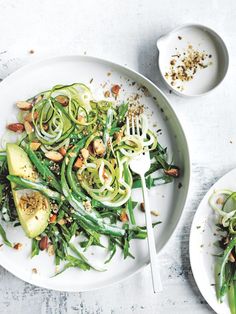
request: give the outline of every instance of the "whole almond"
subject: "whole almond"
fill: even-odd
[[[43,126],[44,131],[47,131],[49,127],[48,124],[44,123]]]
[[[25,128],[23,124],[21,123],[15,123],[7,125],[7,128],[10,130],[14,132],[21,133],[25,130]]]
[[[30,145],[31,150],[35,151],[38,150],[38,149],[41,145],[41,143],[37,142],[31,142]]]
[[[24,123],[25,130],[28,135],[32,133],[33,133],[34,130],[30,122],[26,121]]]
[[[43,98],[42,94],[41,96],[40,94],[35,100],[34,104],[35,103],[36,104],[42,100]]]
[[[44,237],[43,236],[39,242],[39,246],[40,250],[44,250],[47,249],[48,245],[48,238],[49,237],[45,236]]]
[[[68,106],[69,102],[69,101],[68,97],[61,95],[59,95],[55,97],[56,101],[60,103],[61,105],[65,107]]]
[[[59,162],[63,159],[63,155],[60,153],[56,151],[49,151],[45,153],[45,156],[49,159],[55,162]]]
[[[27,111],[31,109],[32,109],[32,104],[28,102],[24,101],[18,101],[16,104],[16,105],[20,110]]]
[[[39,114],[37,113],[39,112],[34,111],[33,115],[32,112],[29,112],[24,118],[25,121],[32,122],[33,120],[37,120]]]
[[[63,155],[64,156],[65,156],[67,152],[65,148],[63,147],[62,147],[59,149],[59,153]]]

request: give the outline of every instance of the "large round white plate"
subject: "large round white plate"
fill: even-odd
[[[214,254],[217,254],[217,249],[214,243],[218,240],[216,228],[217,216],[208,203],[209,198],[215,190],[224,189],[228,189],[236,192],[236,169],[234,169],[218,180],[210,189],[204,197],[199,206],[196,213],[191,227],[189,247],[190,253],[190,260],[193,274],[196,282],[203,296],[214,311],[220,314],[230,314],[227,298],[227,296],[222,304],[217,302],[215,290],[215,277],[214,273],[215,259]]]
[[[150,193],[152,209],[159,209],[162,223],[156,230],[156,245],[158,253],[164,247],[176,227],[181,215],[185,202],[189,185],[190,169],[188,149],[186,139],[180,124],[168,101],[161,91],[150,81],[136,72],[116,64],[96,58],[80,56],[68,56],[49,59],[24,67],[11,75],[0,84],[1,111],[0,120],[0,136],[4,131],[6,123],[16,120],[15,102],[33,95],[41,91],[46,90],[57,84],[70,84],[76,82],[82,82],[88,85],[97,97],[103,96],[103,91],[111,88],[112,84],[122,84],[119,100],[135,97],[137,93],[142,96],[139,100],[149,111],[150,121],[154,120],[157,124],[157,128],[161,128],[160,142],[169,149],[170,157],[173,156],[175,162],[181,169],[181,177],[173,183],[153,189]],[[118,251],[111,263],[106,265],[107,271],[101,273],[93,271],[84,272],[77,269],[70,269],[57,277],[51,278],[55,271],[53,259],[44,252],[30,260],[30,240],[25,237],[21,227],[14,228],[10,225],[6,226],[8,238],[13,242],[23,242],[23,249],[19,251],[13,250],[5,246],[0,251],[0,264],[12,273],[22,279],[33,284],[51,289],[67,291],[82,291],[96,289],[121,280],[133,274],[149,263],[146,240],[132,241],[131,250],[136,259],[127,258],[125,261],[122,256],[122,252]],[[108,257],[104,250],[91,248],[86,254],[89,258],[100,263]],[[134,212],[138,218],[138,222],[144,224],[144,214],[137,208]],[[140,193],[136,193],[135,198],[141,200]],[[32,272],[33,268],[38,270],[37,275]],[[140,86],[145,86],[149,92],[149,95],[145,89]]]

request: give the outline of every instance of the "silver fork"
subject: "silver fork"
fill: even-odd
[[[142,153],[131,160],[130,165],[131,170],[135,173],[139,175],[141,179],[143,196],[144,204],[145,208],[146,224],[148,239],[148,244],[150,260],[153,288],[154,293],[160,292],[163,290],[159,270],[156,249],[154,235],[152,225],[152,221],[148,193],[145,180],[145,174],[149,169],[151,164],[149,151]],[[126,131],[127,135],[131,135],[144,137],[147,134],[141,134],[140,129],[140,121],[138,117],[132,117],[131,122],[131,128],[128,117],[126,120]]]

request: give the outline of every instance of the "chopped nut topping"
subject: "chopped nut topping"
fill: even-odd
[[[87,160],[89,156],[89,151],[85,148],[83,148],[83,150],[82,148],[80,152],[84,160]]]
[[[49,243],[48,246],[47,251],[49,256],[51,256],[55,255],[54,247],[52,243]]]
[[[82,167],[83,163],[83,162],[82,158],[78,157],[75,162],[73,167],[75,168],[73,169],[78,169]]]
[[[48,202],[47,198],[42,195],[41,193],[37,192],[31,192],[33,193],[29,194],[22,195],[19,201],[19,205],[22,210],[24,210],[24,211],[26,215],[30,215],[37,211],[40,208],[44,210],[46,210],[48,207]]]
[[[88,200],[83,203],[83,204],[86,210],[86,211],[90,212],[92,209],[91,202]]]
[[[34,111],[34,113],[30,112],[24,117],[24,121],[32,122],[32,121],[37,119],[39,114],[37,113],[39,112]]]
[[[14,249],[18,250],[22,249],[23,245],[22,243],[15,243],[13,247]]]
[[[216,204],[223,205],[224,203],[224,202],[223,198],[219,197],[216,201]]]
[[[164,173],[170,176],[175,177],[179,177],[180,173],[179,169],[175,168],[170,168],[172,169],[164,170]]]
[[[127,222],[129,220],[128,217],[127,213],[124,211],[122,211],[120,215],[120,217],[119,217],[121,222]]]
[[[171,85],[174,86],[176,85],[176,82],[179,82],[177,87],[181,92],[183,89],[183,85],[181,85],[181,82],[185,82],[189,81],[193,79],[198,70],[206,68],[213,63],[211,62],[206,62],[206,58],[212,58],[206,52],[202,51],[195,50],[192,45],[189,45],[187,49],[183,50],[183,52],[178,54],[172,55],[172,59],[170,61],[170,67],[169,71],[165,73],[165,77],[169,80]],[[178,38],[180,40],[183,38],[179,35]]]
[[[38,149],[41,145],[41,143],[37,142],[31,142],[30,144],[30,148],[34,151],[38,150]]]
[[[95,139],[93,142],[93,150],[96,155],[100,155],[100,156],[104,154],[106,150],[104,143],[103,143],[102,139]]]
[[[81,115],[78,115],[77,120],[80,124],[84,124],[85,122],[85,117]]]
[[[37,274],[38,272],[36,268],[32,268],[32,273]]]
[[[26,132],[28,135],[32,133],[33,133],[34,130],[33,127],[30,122],[26,121],[24,123],[24,127]]]
[[[109,96],[110,98],[110,91],[108,90],[104,92],[104,97],[108,98]]]
[[[116,84],[117,85],[113,85],[111,89],[112,93],[115,97],[117,97],[121,88],[120,86]]]
[[[67,152],[65,148],[64,147],[60,147],[59,152],[62,156],[65,156]]]

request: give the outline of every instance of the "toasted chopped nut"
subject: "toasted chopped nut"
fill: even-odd
[[[82,167],[83,163],[83,162],[82,158],[78,157],[75,162],[74,165],[74,169],[78,169]]]
[[[77,120],[80,124],[84,124],[85,122],[85,117],[81,115],[78,115]]]
[[[87,160],[89,156],[89,151],[85,148],[83,148],[83,150],[82,148],[80,152],[84,160]]]
[[[118,145],[121,141],[123,134],[122,132],[115,132],[114,135],[115,140],[117,140]]]
[[[30,112],[24,117],[24,120],[30,122],[34,121],[32,120],[37,120],[39,114],[37,113],[39,112],[34,111],[34,113]]]
[[[35,100],[34,104],[35,103],[36,104],[42,100],[43,98],[42,94],[41,96],[40,94]]]
[[[37,142],[31,142],[30,145],[31,150],[35,151],[38,150],[38,149],[41,145],[41,143]]]
[[[111,89],[112,93],[116,96],[118,96],[119,92],[121,88],[119,85],[113,85]]]
[[[27,111],[31,109],[32,109],[32,104],[28,102],[24,101],[18,101],[16,104],[16,105],[20,110]]]
[[[223,198],[219,197],[216,201],[216,204],[223,205],[224,203],[224,202]]]
[[[46,124],[43,124],[43,128],[46,132],[47,131],[49,127],[48,124],[44,123]]]
[[[86,201],[83,203],[86,210],[86,211],[90,212],[92,208],[91,203],[88,199],[87,201]]]
[[[21,123],[15,123],[7,125],[7,128],[12,131],[18,133],[22,133],[25,129],[24,125]]]
[[[20,197],[19,206],[24,212],[25,215],[31,215],[36,212],[36,210],[39,208],[43,208],[41,209],[46,210],[47,207],[48,209],[48,202],[47,198],[40,193],[38,192],[33,192],[29,194],[24,194]],[[35,219],[37,219],[37,216],[35,216]]]
[[[49,221],[51,223],[55,223],[57,219],[57,215],[54,214],[50,216]]]
[[[13,248],[17,250],[20,250],[23,246],[23,244],[21,243],[17,243],[13,245],[15,246]]]
[[[154,216],[159,216],[160,214],[158,210],[151,210],[151,214]],[[145,212],[145,205],[143,201],[141,204],[140,202],[140,208],[142,212]]]
[[[232,253],[231,252],[228,258],[229,261],[233,263],[235,262],[235,259]]]
[[[125,211],[122,211],[120,215],[120,217],[119,217],[122,222],[127,222],[128,220],[128,216]]]
[[[140,205],[140,207],[141,211],[145,212],[145,206],[143,201]]]
[[[49,151],[45,153],[45,156],[49,159],[55,162],[59,162],[63,159],[63,155],[60,153],[56,151]]]
[[[63,147],[62,146],[59,150],[59,153],[63,155],[61,156],[65,156],[67,152],[65,148]]]
[[[103,171],[102,176],[104,180],[107,180],[108,178],[108,176],[104,168]]]
[[[38,272],[36,268],[32,268],[32,273],[37,274],[37,272]]]
[[[25,130],[27,134],[29,134],[33,133],[34,130],[30,122],[26,121],[24,123]]]
[[[48,246],[47,251],[49,256],[53,256],[55,254],[54,247],[52,243],[49,243]]]
[[[158,217],[160,214],[161,213],[157,210],[152,210],[151,213],[152,215]]]
[[[109,96],[110,98],[110,91],[108,90],[104,92],[104,97],[108,98]]]
[[[170,168],[172,169],[164,170],[164,173],[170,176],[175,177],[179,177],[180,173],[179,169],[175,168]]]
[[[40,250],[44,250],[48,248],[48,237],[47,236],[43,236],[39,242],[39,246]]]
[[[66,224],[66,220],[62,218],[62,220],[61,218],[58,222],[59,225],[63,225]]]
[[[97,139],[93,141],[93,151],[94,151],[96,155],[103,155],[105,153],[106,149],[104,144],[102,140],[101,139]]]
[[[68,97],[61,95],[59,95],[55,97],[56,101],[60,103],[61,105],[65,107],[68,106],[69,102],[69,101]]]

